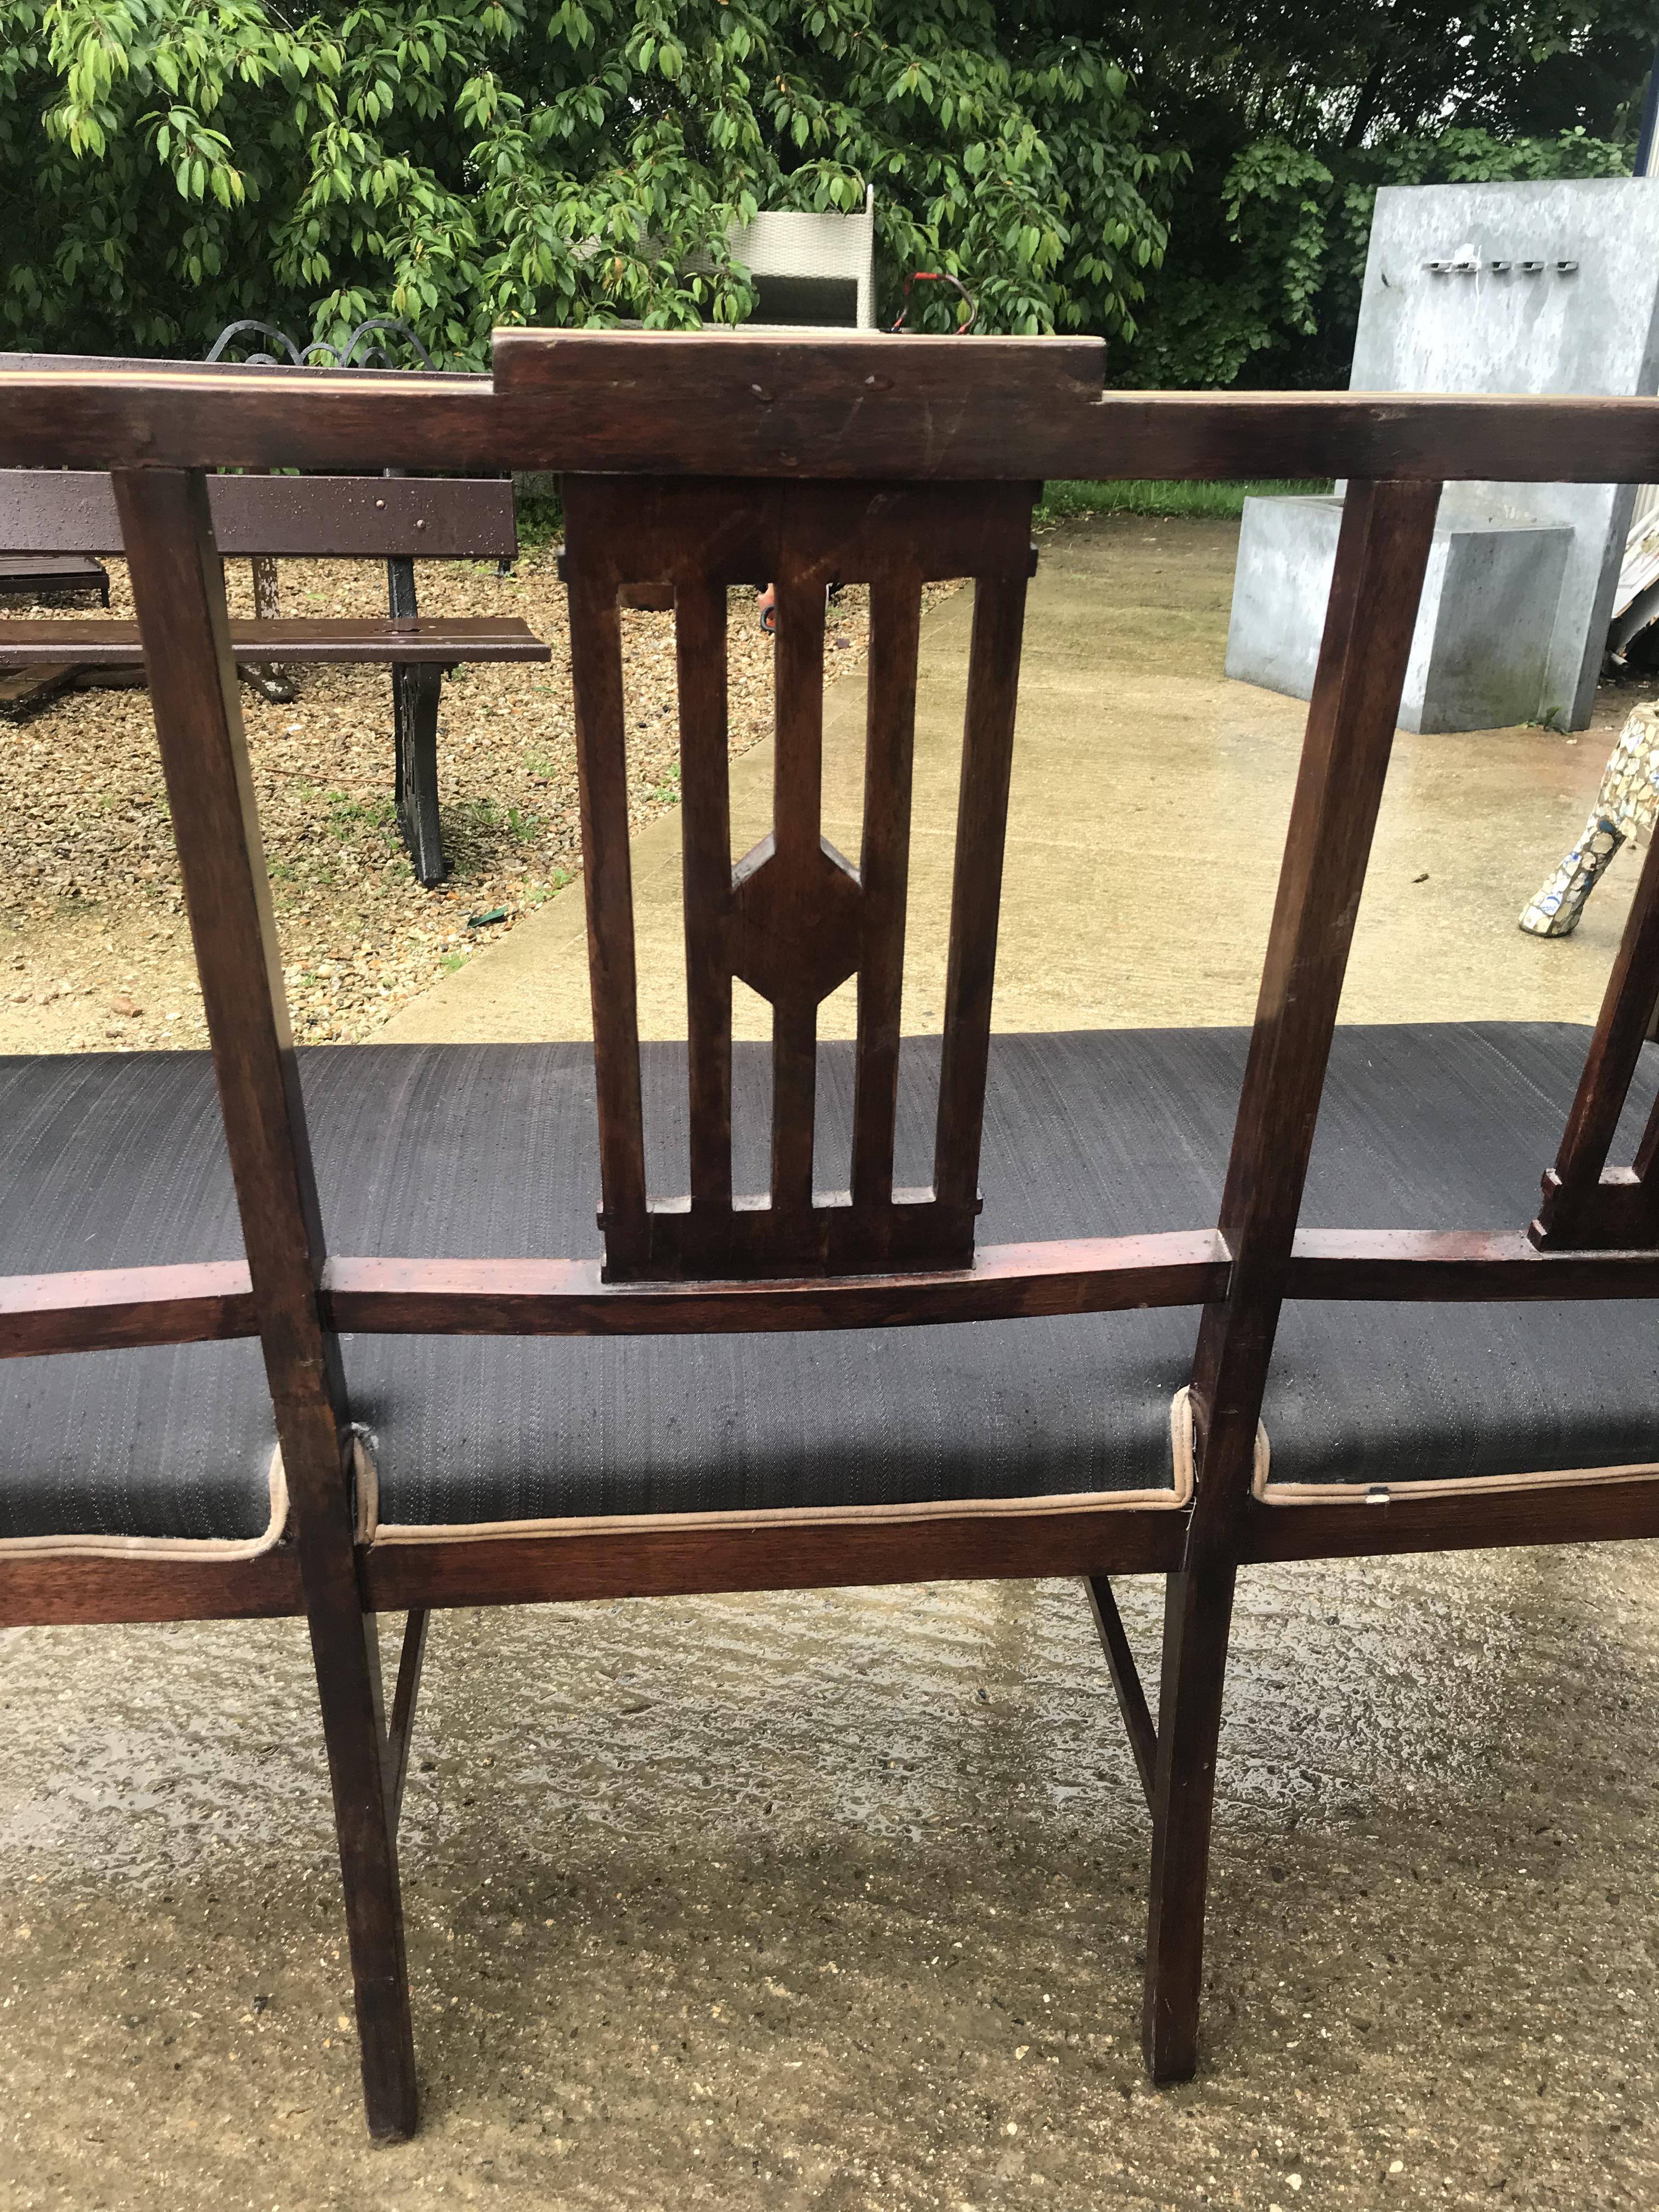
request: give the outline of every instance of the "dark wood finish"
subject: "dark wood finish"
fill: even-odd
[[[1161,2083],[1188,2079],[1196,2068],[1209,1850],[1217,1759],[1235,1573],[1231,1559],[1170,1574],[1167,1577],[1156,1764],[1152,1802],[1153,1828],[1142,2030],[1143,2058],[1152,2079]]]
[[[379,1661],[356,1575],[343,1383],[336,1342],[318,1314],[318,1276],[325,1250],[239,702],[221,567],[202,477],[156,468],[117,474],[116,494],[151,677],[150,690],[263,1349],[294,1512],[295,1537],[314,1655],[343,1866],[367,2109],[371,2133],[405,2136],[416,2125],[416,2094],[395,1847],[382,1775]]]
[[[313,396],[350,389],[360,371],[311,363],[296,371],[289,363],[221,361],[207,362],[167,357],[90,356],[64,353],[0,350],[0,370],[45,371],[75,375],[88,374],[124,375],[144,381],[199,376],[204,370],[220,379],[277,386],[298,374],[305,378],[307,392]],[[479,372],[425,371],[432,380],[488,388],[489,378]]]
[[[1648,1250],[1615,1251],[1540,1250],[1524,1232],[1297,1230],[1287,1273],[1287,1297],[1377,1301],[1500,1303],[1650,1297],[1659,1295],[1659,1254]]]
[[[1437,484],[1349,483],[1325,626],[1220,1213],[1220,1232],[1234,1260],[1227,1298],[1204,1310],[1191,1382],[1197,1483],[1183,1575],[1171,1581],[1167,1607],[1143,2043],[1154,2079],[1182,2079],[1194,2069],[1212,1790],[1233,1582],[1254,1463],[1258,1425],[1352,937],[1391,746],[1439,495]]]
[[[606,1284],[599,1261],[331,1257],[322,1267],[320,1310],[332,1328],[378,1333],[550,1335],[765,1333],[1019,1317],[1198,1304],[1224,1295],[1228,1264],[1212,1231],[984,1248],[968,1270],[867,1275],[842,1279]],[[259,1333],[246,1267],[239,1261],[0,1278],[0,1358],[221,1340]]]
[[[107,609],[110,590],[108,572],[99,561],[82,554],[23,551],[0,555],[0,596],[23,595],[34,599],[89,595]]]
[[[727,1334],[918,1324],[1201,1304],[1226,1282],[1227,1263],[1210,1231],[984,1249],[968,1269],[849,1277],[608,1283],[596,1261],[331,1258],[325,1272],[325,1297],[336,1326],[344,1331],[535,1334]]]
[[[719,579],[688,580],[671,595],[674,603],[681,753],[683,877],[688,1020],[689,1197],[692,1212],[724,1216],[732,1204],[732,978],[720,923],[732,879],[727,714],[726,594]]]
[[[286,1616],[305,1610],[297,1555],[287,1543],[245,1560],[200,1559],[173,1554],[101,1555],[82,1546],[51,1553],[0,1553],[0,1626],[88,1625]]]
[[[566,483],[567,555],[583,791],[609,1280],[962,1268],[970,1259],[1013,712],[1034,487],[834,485],[647,483],[583,476]],[[635,583],[668,578],[690,623],[681,646],[687,972],[690,1004],[692,1186],[689,1194],[654,1197],[646,1190],[640,1128],[631,906],[626,879],[626,757],[617,605]],[[924,580],[959,574],[976,579],[933,1188],[892,1190],[893,1121],[905,910],[916,628]],[[724,676],[717,672],[726,587],[756,579],[775,584],[777,767],[772,830],[733,867],[730,866]],[[878,610],[867,726],[866,851],[855,868],[821,834],[824,592],[835,580],[870,582]],[[868,967],[872,981],[860,988],[853,1193],[823,1191],[814,1174],[817,1005],[842,981]],[[731,1194],[730,993],[737,978],[773,1005],[771,1172],[765,1194]]]
[[[751,1527],[629,1527],[590,1533],[399,1541],[368,1551],[361,1567],[374,1602],[383,1612],[422,1604],[434,1607],[904,1582],[1166,1572],[1180,1565],[1188,1515],[1167,1509],[1127,1508],[1083,1513],[1058,1499],[1011,1513],[978,1509],[898,1520],[880,1513],[827,1523],[793,1520]],[[1595,1480],[1504,1489],[1471,1484],[1455,1494],[1418,1495],[1401,1486],[1384,1504],[1341,1501],[1250,1506],[1241,1555],[1243,1564],[1586,1541],[1647,1540],[1659,1535],[1659,1478],[1607,1475]],[[295,1550],[286,1545],[248,1561],[217,1562],[154,1557],[0,1555],[0,1626],[280,1616],[305,1611]]]
[[[1192,1381],[1200,1489],[1192,1537],[1192,1565],[1225,1553],[1249,1490],[1261,1399],[1289,1267],[1334,1023],[1389,759],[1438,498],[1437,485],[1349,483],[1328,612],[1220,1213],[1220,1231],[1235,1263],[1227,1300],[1205,1311]]]
[[[215,475],[208,480],[216,544],[222,556],[370,558],[513,559],[518,550],[512,483],[487,477],[387,478],[382,476],[297,476],[251,473]],[[107,472],[44,469],[0,471],[0,552],[23,554],[120,554],[123,545],[112,483]],[[83,580],[96,586],[95,566]]]
[[[433,1536],[377,1545],[367,1554],[363,1571],[371,1601],[383,1612],[422,1603],[436,1607],[684,1594],[863,1586],[939,1579],[1018,1578],[1169,1571],[1178,1565],[1187,1516],[1171,1508],[1079,1510],[1060,1498],[1012,1510],[979,1507],[816,1518],[809,1513],[783,1515],[769,1522],[693,1527],[669,1526],[527,1535]]]
[[[1331,477],[1642,483],[1659,480],[1659,400],[1307,392],[1153,393],[1102,391],[1106,355],[1100,341],[834,335],[764,338],[708,333],[503,331],[496,335],[492,380],[416,373],[247,370],[15,369],[0,374],[0,465],[101,470],[126,454],[163,465],[254,468],[291,465],[296,453],[319,470],[504,468],[878,479]]]
[[[871,592],[864,798],[860,867],[860,890],[857,1030],[850,1194],[854,1206],[878,1232],[893,1201],[894,1151],[900,1051],[921,612],[920,595],[896,577],[872,584]]]
[[[399,1819],[428,1630],[429,1613],[425,1607],[414,1607],[407,1613],[392,1714],[388,1725],[386,1746],[386,1794],[394,1832]]]
[[[175,1344],[245,1337],[259,1333],[248,1267],[238,1261],[0,1278],[0,1358],[143,1345]]]
[[[519,617],[428,617],[401,622],[372,617],[235,619],[228,623],[233,651],[240,660],[279,659],[285,664],[415,663],[447,666],[475,660],[547,662],[550,651]],[[76,663],[96,665],[143,665],[146,657],[137,623],[112,619],[17,619],[0,623],[0,658],[21,665],[72,658]]]
[[[13,720],[41,705],[70,687],[75,680],[78,671],[72,663],[43,664],[26,668],[7,668],[0,662],[0,714]]]
[[[1108,1662],[1110,1677],[1149,1809],[1155,1800],[1158,1749],[1156,1730],[1135,1662],[1108,1577],[1103,1575],[1085,1577],[1084,1586],[1092,1616]]]
[[[770,1220],[768,1224],[786,1253],[810,1249],[813,1231],[817,1004],[851,970],[856,952],[859,888],[855,872],[821,835],[823,655],[825,580],[792,560],[775,585],[774,832],[744,863],[736,890],[733,963],[738,974],[771,1002],[773,1012]],[[738,1216],[721,1226],[725,1257],[703,1273],[741,1267]]]
[[[1556,1162],[1545,1176],[1543,1201],[1530,1235],[1540,1248],[1636,1248],[1659,1245],[1659,1173],[1650,1173],[1659,1146],[1659,1102],[1655,1105],[1632,1169],[1607,1170],[1607,1157],[1644,1042],[1651,1032],[1659,994],[1659,842],[1649,848]]]
[[[980,580],[976,586],[969,659],[969,695],[959,797],[949,949],[945,990],[935,1170],[937,1202],[969,1237],[978,1206],[977,1184],[1016,701],[1027,573],[1024,557],[1012,571]]]
[[[610,1267],[621,1274],[636,1269],[646,1256],[646,1194],[627,781],[625,718],[617,575],[599,557],[574,557],[568,544],[561,568],[568,587],[599,1138],[603,1224]],[[563,486],[567,525],[597,505],[597,556],[610,511],[602,494],[571,479]]]
[[[1503,1486],[1473,1482],[1450,1493],[1419,1495],[1408,1485],[1395,1485],[1382,1499],[1340,1499],[1250,1505],[1241,1559],[1245,1562],[1378,1556],[1419,1551],[1503,1547],[1649,1539],[1659,1534],[1659,1475],[1603,1472],[1591,1478]]]
[[[1018,1318],[1214,1303],[1226,1298],[1231,1264],[1215,1231],[1200,1231],[981,1248],[969,1268],[831,1278],[607,1284],[599,1261],[406,1259],[333,1255],[324,1264],[320,1308],[334,1328],[377,1333],[550,1335],[769,1333]],[[1298,1231],[1286,1277],[1286,1297],[1371,1302],[1523,1303],[1659,1297],[1659,1254],[1538,1251],[1522,1233]],[[0,1358],[221,1340],[258,1334],[246,1265],[227,1262],[0,1278]]]

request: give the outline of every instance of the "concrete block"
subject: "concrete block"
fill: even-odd
[[[1376,197],[1351,384],[1354,391],[1632,396],[1659,391],[1659,187],[1645,178],[1382,188]],[[1447,484],[1440,519],[1449,531],[1434,635],[1438,659],[1422,678],[1417,728],[1466,728],[1472,700],[1487,698],[1494,722],[1538,718],[1567,729],[1589,724],[1635,491],[1632,486],[1471,483]],[[1264,580],[1252,586],[1271,630],[1288,626],[1299,644],[1254,635],[1237,608],[1229,662],[1268,668],[1304,650],[1322,617],[1324,586],[1313,609],[1288,618]],[[1329,568],[1291,549],[1325,544],[1308,517],[1290,517],[1282,546],[1258,518],[1256,558],[1307,585]],[[1536,595],[1553,552],[1522,547],[1521,534],[1568,532],[1556,603],[1540,616]],[[1495,709],[1528,691],[1538,647],[1534,622],[1543,623],[1547,646],[1538,692],[1522,715]],[[1484,649],[1469,626],[1482,611],[1498,626]],[[1495,656],[1500,647],[1522,655],[1522,664],[1501,676]],[[1470,622],[1459,621],[1453,601],[1460,590],[1471,593]]]
[[[1552,634],[1574,539],[1569,526],[1520,522],[1468,523],[1443,518],[1434,534],[1401,704],[1401,726],[1417,732],[1445,732],[1493,728],[1541,719]],[[1225,664],[1226,675],[1296,696],[1310,697],[1341,520],[1340,497],[1247,499],[1240,537]]]

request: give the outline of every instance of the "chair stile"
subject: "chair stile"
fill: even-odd
[[[606,1280],[962,1269],[971,1263],[1001,872],[1034,485],[753,484],[571,477],[564,489],[579,754],[590,859],[587,896],[605,1192]],[[653,1201],[646,1194],[630,894],[625,874],[627,784],[618,599],[637,586],[670,586],[690,617],[678,631],[691,1188]],[[927,1191],[895,1193],[892,1183],[919,623],[925,581],[972,575],[977,594],[969,674],[933,1182]],[[725,595],[729,586],[777,580],[776,779],[773,830],[733,866],[730,852],[725,700]],[[856,869],[821,836],[824,594],[834,580],[869,582],[873,603],[863,849]],[[771,1170],[766,1194],[732,1194],[731,1152],[732,984],[739,978],[773,1005]],[[853,975],[860,994],[851,1190],[820,1192],[813,1170],[818,1004]]]

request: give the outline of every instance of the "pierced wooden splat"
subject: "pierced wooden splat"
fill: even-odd
[[[865,1273],[970,1264],[1014,714],[1035,484],[889,483],[568,478],[564,498],[598,1086],[608,1280]],[[641,1102],[619,605],[662,585],[673,590],[679,700],[688,1021],[690,1190],[668,1198],[647,1193]],[[893,1176],[920,613],[926,581],[971,577],[976,594],[965,722],[933,1183],[896,1191]],[[734,866],[730,847],[725,647],[727,588],[775,584],[776,770],[772,830]],[[825,591],[835,581],[867,583],[872,590],[864,818],[858,866],[823,838],[821,826]],[[732,985],[738,980],[773,1006],[771,1168],[767,1192],[734,1194],[732,1164]],[[818,1006],[855,975],[859,1011],[850,1190],[826,1191],[813,1176]]]
[[[1543,1203],[1529,1232],[1534,1244],[1545,1249],[1642,1250],[1659,1245],[1659,1101],[1656,1102],[1630,1167],[1607,1167],[1607,1159],[1659,999],[1659,839],[1650,845],[1555,1164],[1543,1177]]]

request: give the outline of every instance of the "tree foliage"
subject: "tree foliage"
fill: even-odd
[[[1339,384],[1346,380],[1375,194],[1380,185],[1626,175],[1641,98],[1659,33],[1655,0],[1139,0],[1115,12],[1104,29],[1131,69],[1158,141],[1180,143],[1193,164],[1171,218],[1170,247],[1127,372],[1135,381],[1226,385],[1236,380]]]
[[[1424,0],[322,0],[303,15],[293,0],[0,0],[0,303],[7,344],[31,349],[200,355],[224,324],[250,316],[330,340],[374,313],[405,318],[448,366],[481,364],[495,324],[639,320],[656,327],[743,320],[755,297],[727,233],[760,208],[856,209],[875,187],[883,307],[891,313],[910,270],[960,275],[991,331],[1096,331],[1112,341],[1112,374],[1128,380],[1225,383],[1243,375],[1340,380],[1373,191],[1380,181],[1616,172],[1659,21],[1659,0],[1477,0],[1453,15]],[[913,321],[948,328],[956,310],[945,287],[928,287]]]
[[[327,337],[377,312],[404,317],[451,363],[481,362],[494,323],[580,323],[632,316],[656,327],[744,319],[752,289],[727,251],[727,227],[763,207],[853,210],[874,184],[886,290],[919,266],[964,275],[989,329],[1133,331],[1134,306],[1166,240],[1156,188],[1179,158],[1151,150],[1122,67],[1095,40],[1035,28],[1002,36],[993,0],[368,0],[287,21],[270,0],[0,0],[0,174],[13,215],[5,241],[3,309],[14,343],[196,352],[234,316],[257,315]],[[951,306],[929,299],[920,314],[949,326]]]

